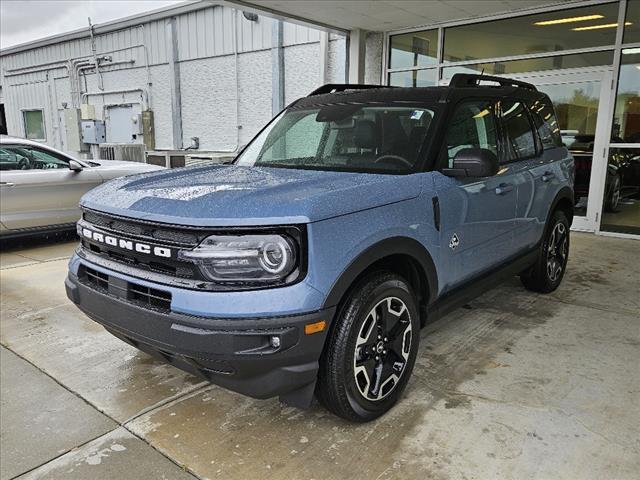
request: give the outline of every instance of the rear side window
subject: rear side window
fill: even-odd
[[[501,116],[506,138],[505,140],[508,160],[518,160],[528,158],[536,155],[536,143],[534,134],[528,116],[525,106],[521,101],[503,101],[501,105]]]
[[[481,148],[488,149],[498,156],[498,140],[496,116],[496,105],[494,101],[486,100],[476,100],[462,102],[457,106],[448,127],[445,139],[447,162],[449,168],[453,168],[453,159],[460,150],[467,148]]]
[[[542,98],[528,104],[537,131],[544,149],[548,149],[562,146],[561,134],[555,113],[551,101],[547,98]]]

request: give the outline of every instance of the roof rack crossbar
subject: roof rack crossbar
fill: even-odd
[[[538,89],[532,84],[517,80],[501,77],[478,74],[472,74],[458,73],[453,75],[449,84],[452,87],[470,87],[479,86],[479,81],[489,81],[498,83],[501,86],[514,86],[536,91]]]
[[[382,85],[360,84],[326,84],[318,88],[311,92],[308,96],[312,96],[348,90],[359,90],[379,88],[393,88],[393,87]]]

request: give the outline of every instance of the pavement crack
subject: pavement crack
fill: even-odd
[[[111,420],[116,424],[116,428],[122,427],[129,433],[149,446],[182,470],[188,473],[198,480],[204,479],[198,475],[186,466],[179,463],[171,457],[141,436],[129,428],[126,424],[136,418],[173,402],[176,402],[186,396],[198,394],[199,390],[207,388],[210,382],[201,382],[193,386],[187,392],[182,392],[143,410],[134,416],[122,422],[121,422],[98,407],[75,391],[64,384],[33,362],[10,347],[5,343],[0,343],[0,345],[33,367],[41,373],[49,378],[58,385],[79,399]],[[74,450],[83,446],[88,442],[72,448],[34,468],[39,468]],[[34,470],[33,468],[27,472],[20,473],[16,478]],[[114,430],[112,430],[89,441],[92,441]]]
[[[78,449],[82,448],[87,445],[105,436],[110,434],[122,426],[118,425],[112,429],[105,432],[75,446],[67,449],[63,451],[54,457],[40,464],[14,476],[7,480],[14,480],[24,476],[37,470],[57,460],[71,452]]]
[[[122,427],[142,416],[154,411],[170,405],[179,401],[188,399],[206,389],[206,388],[211,386],[211,383],[204,381],[197,384],[192,385],[189,389],[166,398],[152,405],[145,408],[136,414],[122,422]]]

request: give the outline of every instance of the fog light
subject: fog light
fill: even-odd
[[[276,336],[272,336],[270,340],[270,343],[273,348],[279,348],[281,344],[280,338]]]

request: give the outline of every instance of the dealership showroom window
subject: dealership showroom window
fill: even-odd
[[[387,81],[392,86],[422,86],[445,85],[455,73],[483,73],[527,80],[549,95],[554,103],[564,144],[573,152],[576,159],[576,213],[579,218],[576,226],[581,229],[626,235],[640,235],[640,45],[640,2],[630,1],[628,6],[623,26],[618,28],[620,4],[616,2],[557,11],[491,21],[390,34],[388,41]]]

